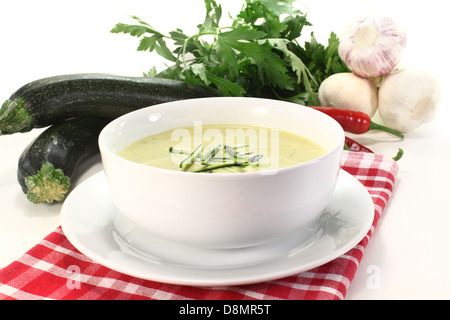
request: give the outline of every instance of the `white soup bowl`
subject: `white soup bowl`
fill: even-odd
[[[115,205],[127,219],[152,236],[175,243],[203,248],[220,249],[241,248],[265,244],[305,227],[319,216],[330,200],[336,185],[345,136],[341,126],[330,117],[314,109],[287,102],[267,99],[251,98],[219,97],[184,100],[155,105],[126,114],[114,120],[103,129],[99,137],[99,145],[106,178]],[[317,143],[326,150],[325,154],[308,162],[284,168],[258,172],[240,173],[195,173],[156,168],[127,160],[118,155],[122,148],[146,136],[169,130],[193,126],[199,120],[203,125],[216,124],[249,125],[283,130],[303,136]]]

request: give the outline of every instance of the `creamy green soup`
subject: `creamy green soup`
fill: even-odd
[[[324,154],[325,150],[318,144],[304,137],[286,131],[252,126],[218,125],[212,125],[204,126],[197,123],[192,127],[166,131],[145,137],[131,144],[120,151],[119,155],[126,159],[142,164],[160,168],[183,171],[208,172],[250,172],[287,167],[312,160]]]

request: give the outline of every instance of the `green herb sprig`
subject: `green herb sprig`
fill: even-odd
[[[222,7],[214,0],[204,0],[206,13],[203,23],[198,25],[198,33],[188,36],[179,28],[165,34],[159,31],[143,20],[135,16],[130,17],[136,22],[132,24],[118,23],[110,32],[115,33],[124,33],[141,39],[137,50],[155,52],[173,64],[158,73],[155,67],[144,74],[150,77],[167,78],[215,87],[225,96],[245,96],[274,98],[292,101],[306,105],[319,105],[317,91],[320,84],[326,77],[334,73],[349,71],[337,54],[339,42],[335,34],[331,33],[327,47],[319,44],[311,32],[311,40],[302,46],[296,41],[301,35],[304,27],[311,26],[304,13],[293,7],[294,0],[245,0],[240,12],[232,18],[231,24],[221,27]]]

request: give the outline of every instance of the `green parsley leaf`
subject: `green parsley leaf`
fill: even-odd
[[[305,27],[312,26],[305,14],[293,6],[295,0],[244,0],[244,5],[236,16],[229,14],[232,19],[231,25],[221,27],[222,7],[214,0],[204,0],[205,16],[203,23],[197,25],[198,33],[188,36],[180,29],[176,29],[165,35],[154,28],[150,24],[135,16],[130,16],[135,22],[131,24],[119,23],[110,31],[114,33],[124,33],[141,39],[137,51],[153,51],[173,64],[158,73],[154,67],[145,76],[173,79],[215,87],[225,96],[247,96],[277,98],[304,104],[318,104],[317,93],[320,83],[333,73],[350,71],[339,57],[338,52],[339,40],[335,34],[331,32],[327,46],[318,43],[311,31],[311,40],[301,45],[297,42]]]
[[[139,45],[137,49],[139,51],[152,51],[155,49],[157,42],[157,40],[161,37],[154,35],[150,37],[142,37],[142,38]]]
[[[226,80],[226,79],[219,77],[211,73],[206,73],[207,77],[209,81],[215,85],[225,96],[233,96],[240,97],[245,95],[245,90],[241,87],[234,83]]]

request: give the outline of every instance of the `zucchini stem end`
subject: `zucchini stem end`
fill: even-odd
[[[36,204],[43,203],[50,203],[62,201],[69,190],[71,185],[70,177],[66,176],[63,171],[64,170],[54,168],[53,164],[49,162],[45,162],[40,169],[35,175],[27,176],[25,179],[25,183],[27,187],[27,199]]]
[[[24,98],[18,98],[12,100],[10,99],[6,100],[2,105],[0,109],[0,135],[11,134],[21,132],[26,132],[31,131],[33,127],[34,119],[24,107]]]

